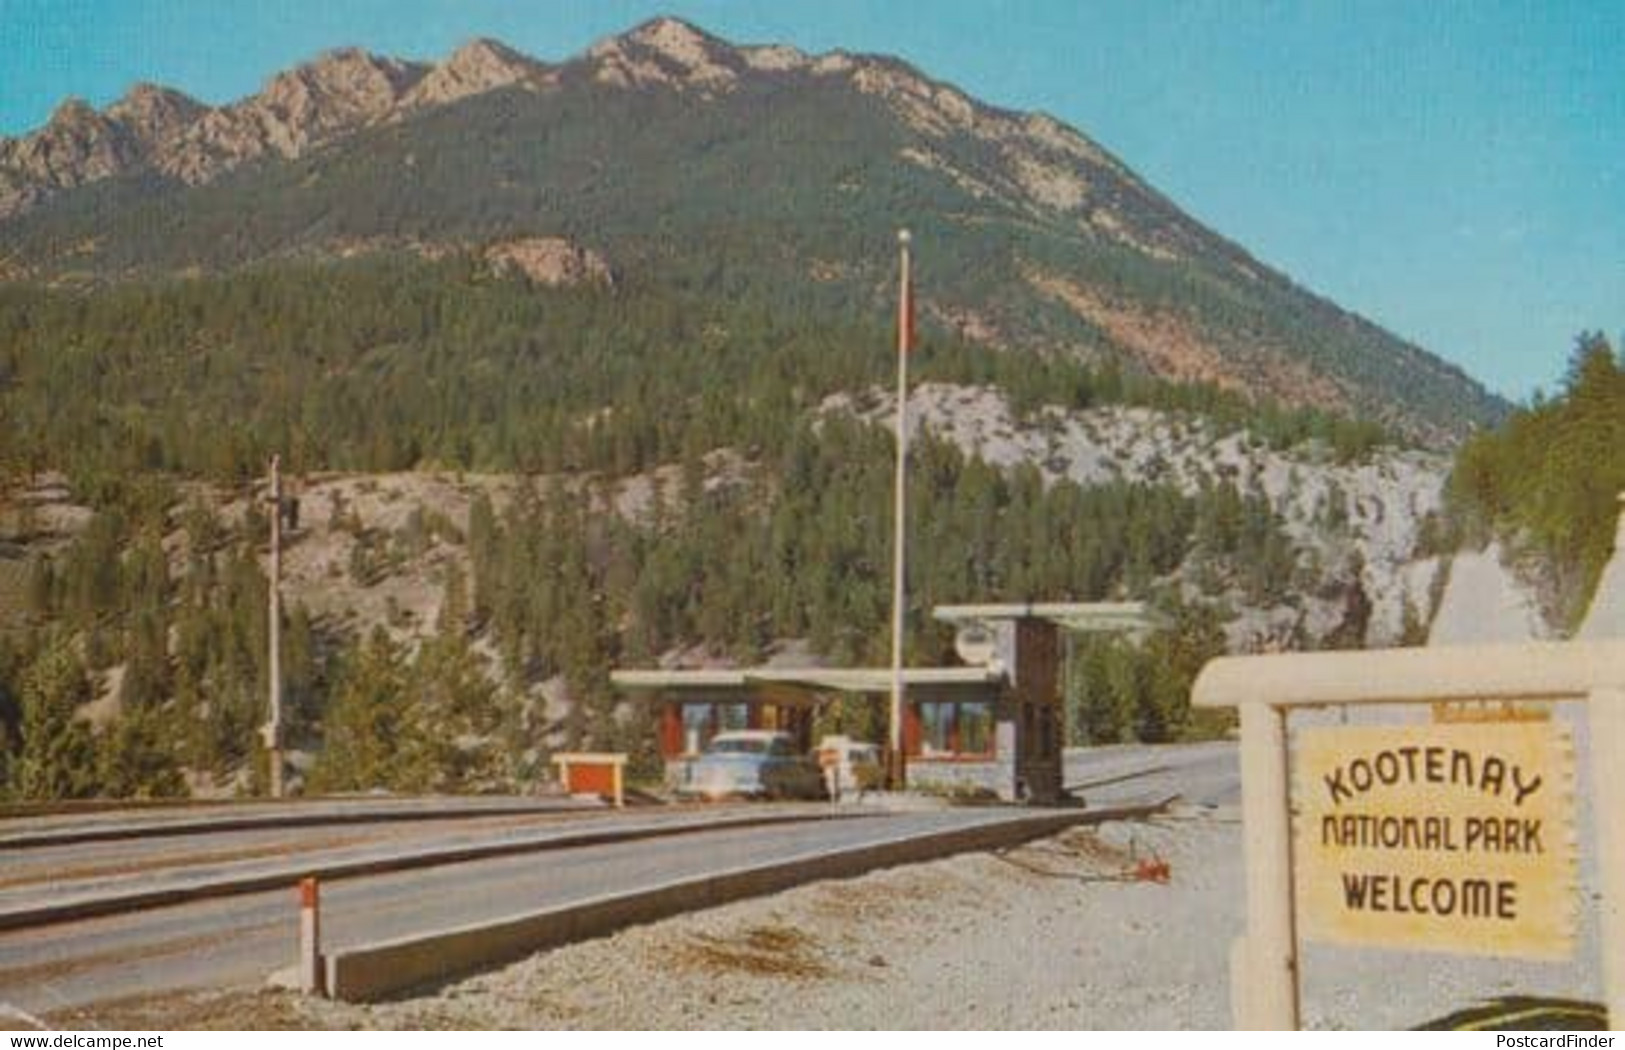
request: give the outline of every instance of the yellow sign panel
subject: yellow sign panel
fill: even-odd
[[[1468,724],[1304,729],[1294,745],[1296,819],[1295,854],[1300,932],[1310,940],[1488,955],[1556,959],[1572,952],[1577,889],[1573,813],[1573,747],[1568,727],[1552,723],[1482,723]]]

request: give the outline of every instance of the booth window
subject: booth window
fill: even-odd
[[[682,733],[684,750],[689,753],[696,753],[704,748],[717,733],[748,728],[748,706],[743,703],[704,703],[683,703],[682,708]]]
[[[991,757],[994,744],[992,705],[988,702],[924,701],[919,704],[920,724],[920,758]]]

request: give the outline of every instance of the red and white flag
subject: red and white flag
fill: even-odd
[[[907,353],[911,351],[914,339],[914,307],[907,240],[904,240],[901,252],[901,278],[898,321],[898,345],[899,353]]]

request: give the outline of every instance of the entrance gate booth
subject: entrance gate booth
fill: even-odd
[[[1062,632],[1141,632],[1155,623],[1140,603],[1011,603],[936,607],[934,617],[961,629],[957,647],[963,666],[904,668],[903,750],[908,784],[952,790],[985,790],[1003,800],[1053,804],[1063,797],[1062,757],[1066,734],[1062,684],[1063,656]],[[642,695],[656,705],[660,751],[670,780],[678,780],[685,765],[720,730],[767,727],[789,732],[801,750],[811,750],[814,719],[820,705],[840,696],[860,696],[882,704],[890,694],[893,679],[889,668],[754,667],[738,669],[622,670],[610,676],[615,689]]]
[[[683,768],[717,732],[737,728],[780,729],[790,733],[800,751],[810,751],[817,742],[811,735],[818,706],[846,694],[881,700],[890,693],[890,669],[855,669],[758,667],[732,670],[626,670],[612,673],[612,685],[624,692],[642,694],[656,706],[660,753],[666,764],[668,781],[679,782]],[[965,774],[990,771],[999,761],[992,745],[993,734],[975,728],[973,713],[994,710],[1009,681],[1002,670],[981,667],[911,668],[904,672],[909,702],[904,719],[904,740],[911,760],[957,767]],[[940,750],[933,741],[949,741],[957,748],[974,747],[974,752]]]

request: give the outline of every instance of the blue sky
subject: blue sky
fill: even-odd
[[[1517,399],[1557,386],[1577,331],[1603,328],[1617,343],[1625,318],[1625,3],[1336,0],[1110,0],[667,0],[324,0],[0,0],[0,135],[18,135],[39,125],[66,94],[104,106],[138,80],[163,82],[215,104],[253,93],[269,75],[326,48],[352,44],[403,57],[438,58],[472,36],[493,36],[541,59],[560,60],[658,13],[676,14],[736,43],[785,42],[813,52],[836,48],[895,54],[995,105],[1047,111],[1096,139],[1192,214],[1312,289],[1461,365],[1492,388]]]

